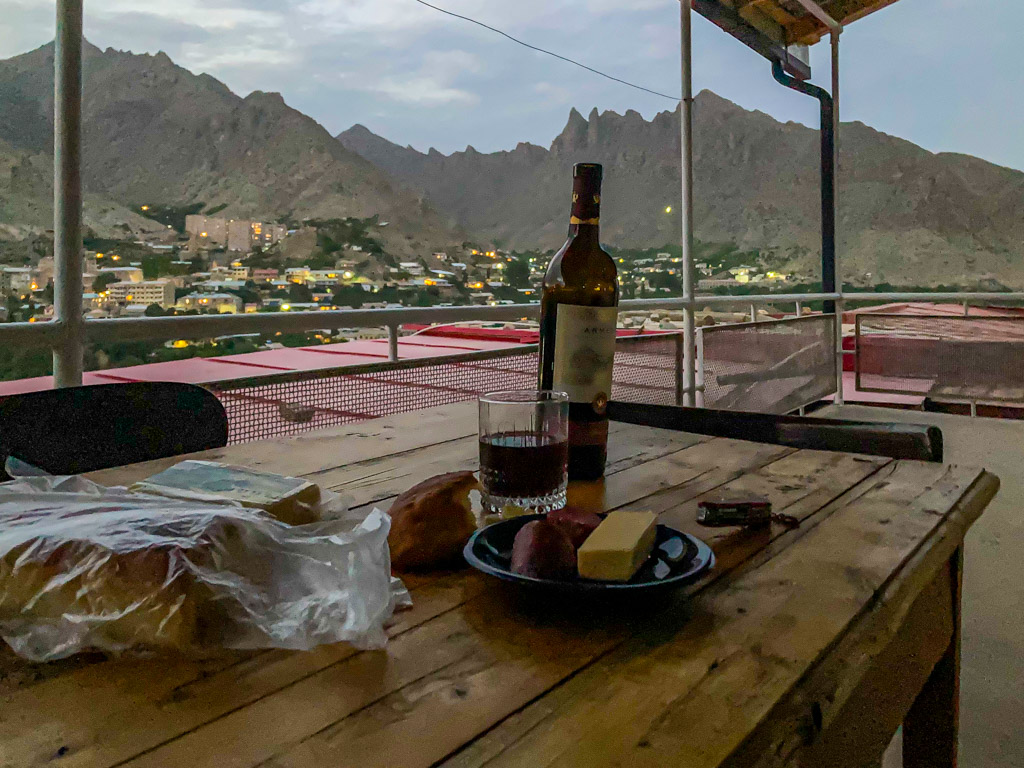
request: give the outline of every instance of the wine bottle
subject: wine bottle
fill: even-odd
[[[569,479],[596,479],[603,475],[606,461],[608,428],[607,403],[611,395],[619,291],[615,261],[599,245],[599,227],[602,166],[594,163],[579,163],[574,166],[572,204],[568,239],[551,260],[543,282],[541,306],[540,361],[540,388],[566,392],[569,397]]]

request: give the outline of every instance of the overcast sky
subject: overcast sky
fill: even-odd
[[[255,89],[281,92],[289,104],[316,118],[334,134],[357,122],[398,143],[450,152],[470,144],[482,151],[510,148],[524,140],[546,146],[564,126],[569,108],[623,111],[632,108],[649,118],[675,103],[607,80],[508,41],[488,31],[406,0],[86,0],[86,36],[96,45],[140,52],[164,51],[188,70],[213,74],[242,96]],[[1024,27],[1024,3],[1019,0],[906,0],[855,23],[843,34],[842,119],[858,120],[936,151],[959,151],[1024,170],[1024,75],[1019,34]],[[519,38],[669,95],[679,91],[678,0],[431,0],[435,4],[497,26]],[[780,119],[816,124],[815,103],[775,85],[767,62],[695,15],[695,91],[707,87],[749,109],[760,109]],[[35,48],[53,37],[53,0],[0,0],[0,57]],[[827,86],[830,78],[827,42],[812,48],[813,80]]]

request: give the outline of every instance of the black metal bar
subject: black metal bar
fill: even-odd
[[[771,61],[780,61],[787,72],[802,80],[810,79],[811,71],[809,65],[789,53],[784,43],[773,39],[744,20],[737,11],[724,5],[718,0],[690,0],[692,8],[727,33]]]
[[[824,450],[887,456],[892,458],[941,462],[943,457],[942,431],[937,427],[921,424],[853,421],[701,408],[682,408],[674,406],[617,401],[608,402],[607,415],[613,421],[733,439],[788,446],[803,449]]]
[[[822,88],[795,78],[786,73],[783,62],[776,58],[772,63],[772,70],[775,80],[786,87],[816,98],[820,105],[820,158],[822,269],[822,293],[836,292],[835,251],[835,178],[833,116],[833,101],[831,95]],[[823,309],[827,313],[835,313],[835,302],[826,301]]]

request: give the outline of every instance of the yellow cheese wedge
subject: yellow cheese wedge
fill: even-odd
[[[649,512],[612,511],[587,538],[577,552],[577,563],[580,576],[589,579],[626,582],[633,576],[651,553],[656,537],[656,516]]]

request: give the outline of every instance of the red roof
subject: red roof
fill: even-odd
[[[911,315],[942,315],[952,317],[964,317],[963,305],[958,303],[904,302],[897,302],[843,311],[843,323],[854,323],[856,314],[888,314]],[[969,317],[1024,317],[1024,308],[995,306],[970,306]]]
[[[357,340],[344,343],[296,348],[284,348],[211,358],[196,358],[87,372],[83,376],[83,384],[97,384],[140,381],[169,381],[202,384],[229,379],[273,374],[282,372],[311,370],[386,361],[388,357],[388,340]],[[463,354],[467,352],[500,349],[516,346],[517,342],[505,340],[433,339],[419,335],[399,339],[398,359],[412,359]],[[53,388],[53,376],[46,376],[0,382],[0,397]]]

